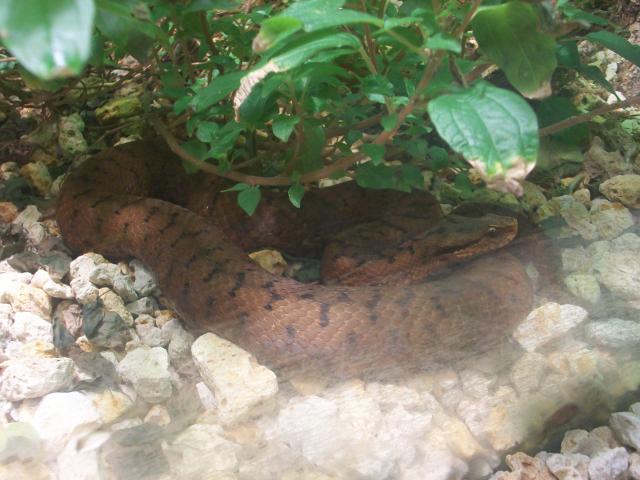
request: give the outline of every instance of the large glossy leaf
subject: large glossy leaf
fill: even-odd
[[[47,79],[76,75],[81,72],[91,52],[91,37],[95,8],[93,0],[1,0],[0,5],[0,38],[3,43],[26,69],[40,78]]]
[[[495,177],[519,180],[533,168],[537,157],[538,147],[538,125],[536,115],[525,100],[513,92],[495,87],[482,81],[471,88],[455,94],[443,95],[431,101],[428,105],[428,112],[438,133],[455,151],[460,153],[473,165],[490,180]]]
[[[550,91],[549,82],[557,64],[555,54],[555,41],[553,37],[540,31],[538,14],[530,4],[518,0],[504,4],[488,7],[479,11],[472,22],[474,33],[482,51],[502,68],[510,82],[524,95],[531,98],[545,97]]]
[[[332,27],[358,23],[369,23],[381,27],[385,24],[382,19],[359,11],[343,8],[346,0],[302,0],[294,3],[283,12],[282,16],[292,17],[302,22],[304,26],[305,31],[310,32]]]
[[[202,111],[221,100],[238,88],[241,78],[247,73],[244,71],[237,71],[213,79],[209,85],[198,91],[191,101],[191,105],[197,113]]]

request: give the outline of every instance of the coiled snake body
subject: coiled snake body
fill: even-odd
[[[397,195],[407,199],[409,212],[393,228],[413,230],[424,218],[441,216],[438,206],[430,196],[391,194],[393,199],[375,193],[350,193],[355,200],[345,200],[335,193],[305,196],[302,214],[289,205],[283,213],[279,203],[267,196],[259,208],[263,213],[237,230],[228,227],[236,222],[235,198],[225,195],[215,196],[214,181],[201,175],[189,179],[164,148],[150,142],[137,142],[120,148],[107,150],[82,165],[68,176],[60,193],[57,217],[65,242],[76,251],[94,251],[114,258],[135,256],[152,268],[164,293],[194,332],[214,331],[253,353],[262,362],[278,367],[295,364],[329,365],[351,371],[446,358],[457,352],[483,352],[510,334],[514,326],[529,312],[532,304],[532,289],[522,263],[509,254],[486,255],[446,275],[413,284],[425,273],[416,264],[457,254],[456,248],[445,247],[441,249],[429,243],[422,249],[403,242],[397,258],[405,255],[413,270],[413,281],[374,286],[310,285],[270,274],[249,260],[241,248],[251,247],[256,236],[265,243],[282,247],[280,237],[287,232],[292,250],[316,249],[321,234],[312,232],[320,214],[335,224],[346,223],[339,212],[350,210],[363,218],[371,212],[384,214],[382,205],[398,206]],[[487,252],[513,238],[514,220],[508,219],[504,225],[492,225],[489,244],[479,242]],[[496,237],[504,226],[512,230],[508,237]],[[390,253],[382,264],[395,263],[396,256]],[[395,221],[382,220],[387,226]]]

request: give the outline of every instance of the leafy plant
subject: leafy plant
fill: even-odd
[[[203,169],[235,181],[239,204],[251,214],[260,200],[260,186],[288,186],[292,204],[301,206],[305,185],[329,177],[350,176],[367,188],[393,188],[407,191],[423,186],[421,168],[443,169],[456,159],[443,153],[442,145],[447,144],[477,169],[487,183],[518,192],[519,182],[535,165],[538,147],[538,118],[530,104],[553,94],[553,76],[559,71],[572,71],[613,90],[599,70],[581,63],[576,44],[584,40],[610,48],[635,64],[640,64],[640,49],[607,30],[607,21],[562,0],[492,2],[479,0],[389,1],[306,0],[270,2],[227,0],[31,0],[27,1],[5,0],[0,6],[0,41],[18,62],[7,56],[0,71],[2,89],[28,90],[24,85],[33,74],[45,82],[30,89],[69,93],[85,74],[111,79],[126,59],[135,58],[128,78],[136,78],[152,96],[143,105],[157,130],[192,169]],[[565,102],[547,101],[538,111],[547,126],[555,108],[570,112]],[[508,84],[491,84],[496,67],[503,72]]]

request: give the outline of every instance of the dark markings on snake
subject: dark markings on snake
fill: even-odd
[[[72,196],[73,199],[76,199],[89,193],[92,191],[92,188],[87,188],[89,189],[81,190],[81,191],[74,194]]]
[[[322,303],[320,306],[320,321],[319,323],[320,327],[326,327],[328,326],[330,322],[329,315],[330,305],[326,303]]]
[[[130,225],[129,222],[125,222],[123,226],[123,229],[126,234]]]
[[[314,298],[314,294],[310,292],[306,293],[304,293],[299,295],[299,298],[302,299],[312,299]]]
[[[198,257],[198,255],[199,254],[195,253],[191,255],[191,256],[187,261],[185,265],[186,267],[190,267]]]
[[[168,229],[172,227],[176,224],[180,214],[180,212],[172,212],[169,217],[169,220],[166,225],[159,229],[163,232]]]
[[[91,208],[95,208],[100,204],[108,201],[114,198],[114,195],[112,194],[108,194],[104,196],[93,202],[90,206]]]
[[[188,280],[187,280],[183,283],[182,288],[182,295],[185,296],[188,292],[189,288],[190,290],[191,282]]]
[[[245,279],[245,272],[240,272],[236,273],[236,278],[234,286],[228,291],[228,293],[231,297],[235,297],[236,295],[237,290],[238,290],[243,286]]]
[[[263,308],[268,311],[272,311],[273,309],[273,305],[270,303],[263,305]]]
[[[371,299],[366,302],[366,307],[371,310],[375,309],[381,299],[381,295],[380,292],[375,292],[372,297]]]
[[[219,264],[215,263],[214,263],[212,267],[202,280],[205,282],[210,282],[213,277],[216,273],[220,273],[221,270]]]
[[[155,205],[150,207],[148,212],[144,219],[142,220],[145,224],[149,222],[153,216],[154,216],[158,213],[159,209],[159,207]]]
[[[211,309],[216,302],[216,301],[214,297],[215,296],[209,295],[207,298],[207,307]]]
[[[296,331],[295,327],[291,325],[287,325],[286,328],[287,334],[290,338],[294,338],[295,337],[297,332]]]
[[[400,297],[394,300],[395,305],[400,306],[400,307],[405,306],[411,302],[415,297],[414,291],[409,289],[407,289]]]
[[[341,302],[350,302],[351,300],[347,292],[341,291],[338,295],[337,300]]]
[[[347,343],[351,346],[354,346],[357,342],[357,335],[354,331],[350,331],[346,338]]]
[[[387,263],[391,264],[395,263],[396,259],[397,258],[393,255],[389,255],[391,256],[387,257]]]
[[[369,320],[370,322],[375,324],[378,321],[379,317],[376,313],[373,313],[369,314]]]

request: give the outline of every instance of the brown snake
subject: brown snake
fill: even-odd
[[[57,217],[65,242],[76,251],[93,251],[116,258],[135,256],[152,268],[164,293],[193,332],[214,331],[253,353],[261,362],[277,367],[299,364],[328,365],[351,372],[436,359],[447,360],[451,355],[481,352],[504,340],[531,309],[534,294],[522,263],[507,252],[484,256],[445,275],[428,280],[425,272],[441,270],[463,250],[491,251],[510,241],[517,226],[513,218],[495,217],[488,232],[457,246],[441,246],[430,240],[431,235],[416,233],[427,218],[443,216],[432,196],[377,192],[355,192],[352,186],[345,187],[356,200],[345,200],[328,188],[327,193],[305,196],[302,212],[266,195],[256,216],[233,230],[228,225],[236,223],[235,195],[217,195],[213,180],[200,174],[189,179],[164,148],[147,141],[107,150],[82,165],[67,177],[59,198]],[[381,286],[354,286],[303,284],[287,278],[271,275],[249,260],[241,248],[252,248],[256,238],[278,248],[294,245],[293,252],[318,249],[322,233],[313,233],[321,211],[326,223],[349,224],[342,211],[393,231],[407,231],[417,243],[400,243],[399,254],[388,253],[384,245],[382,263],[365,260],[360,267],[366,277],[381,265],[399,262],[411,267],[412,283],[393,281]],[[287,233],[288,245],[278,244]],[[458,224],[459,233],[464,231],[464,222]]]

